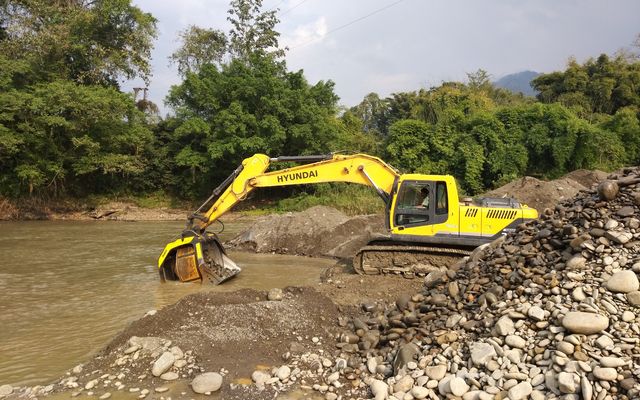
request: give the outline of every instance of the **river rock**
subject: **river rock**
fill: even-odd
[[[585,268],[586,264],[586,258],[585,258],[581,256],[575,256],[567,261],[566,266],[568,269],[575,270],[580,270]]]
[[[195,393],[203,394],[207,392],[214,392],[219,390],[222,385],[223,380],[222,376],[218,373],[212,372],[208,372],[199,375],[195,377],[191,383],[191,387]]]
[[[558,387],[561,393],[570,394],[575,393],[577,389],[576,384],[576,377],[574,374],[565,372],[560,372],[557,377]]]
[[[608,381],[612,381],[616,380],[617,376],[617,372],[615,368],[605,368],[597,367],[593,369],[593,374],[596,379],[601,380]]]
[[[501,336],[504,336],[509,335],[515,333],[515,329],[514,322],[507,316],[502,316],[497,322],[495,326],[496,333]]]
[[[632,292],[626,293],[626,298],[628,303],[633,306],[640,306],[640,291],[634,291]]]
[[[608,201],[614,200],[617,196],[619,191],[619,186],[615,181],[609,180],[605,180],[599,184],[597,188],[597,192],[601,200]]]
[[[593,394],[593,387],[591,383],[587,377],[583,375],[581,379],[581,390],[583,398],[583,400],[592,400]]]
[[[268,292],[268,296],[267,297],[269,301],[281,301],[283,298],[283,293],[282,289],[278,288],[273,288]]]
[[[173,353],[169,352],[164,352],[154,363],[152,369],[152,374],[157,377],[158,377],[170,369],[175,361],[175,357]]]
[[[477,366],[482,366],[489,362],[492,358],[498,356],[494,348],[491,344],[482,342],[476,342],[471,345],[470,350],[472,362]]]
[[[606,288],[614,292],[625,293],[637,291],[640,287],[640,283],[636,275],[633,271],[628,270],[620,271],[612,275],[606,283]]]
[[[537,306],[533,306],[531,307],[530,307],[527,313],[527,315],[531,318],[536,321],[543,321],[545,318],[545,313],[543,309]]]
[[[0,397],[4,397],[9,395],[13,393],[13,388],[11,385],[5,384],[0,386]]]
[[[601,332],[609,326],[609,319],[606,317],[595,313],[579,312],[568,312],[564,317],[562,321],[563,327],[573,333],[589,335]]]
[[[603,367],[616,368],[624,366],[628,363],[623,360],[623,359],[615,357],[602,357],[599,361],[601,366]]]
[[[254,382],[258,385],[263,385],[271,378],[270,374],[267,373],[263,371],[257,370],[253,372],[251,377]]]
[[[179,377],[178,373],[171,371],[167,372],[166,372],[161,375],[160,376],[161,379],[166,381],[170,381],[178,379]]]
[[[447,371],[447,367],[448,366],[440,364],[442,365],[430,366],[425,368],[425,375],[431,379],[434,380],[439,381],[444,378],[445,375]]]
[[[419,400],[421,399],[425,399],[429,394],[429,389],[420,386],[416,386],[411,389],[411,394],[414,398]]]
[[[407,392],[412,388],[414,381],[414,380],[410,375],[406,375],[402,377],[394,384],[393,390],[395,394],[395,392]]]
[[[373,379],[370,384],[370,389],[373,395],[375,400],[386,400],[388,397],[388,385],[384,382],[380,380]]]
[[[288,379],[291,374],[291,370],[289,366],[283,365],[277,371],[276,376],[282,381]]]
[[[111,397],[111,393],[109,392],[104,393],[103,395],[99,396],[99,399],[101,400],[105,400],[110,398]]]
[[[528,382],[522,382],[512,387],[508,391],[508,395],[510,400],[522,400],[527,399],[533,390],[532,385]]]
[[[516,348],[522,349],[526,347],[526,340],[519,336],[515,335],[510,335],[505,338],[505,343],[510,346]]]
[[[466,393],[469,389],[470,388],[468,384],[462,378],[458,377],[453,377],[449,382],[449,392],[456,396],[460,397]]]

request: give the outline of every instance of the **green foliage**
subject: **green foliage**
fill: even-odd
[[[640,61],[624,54],[617,55],[613,59],[603,53],[596,59],[591,58],[581,65],[573,59],[570,60],[565,71],[541,75],[533,80],[532,85],[539,92],[538,99],[543,102],[548,103],[558,102],[573,109],[578,115],[587,117],[594,113],[609,114],[615,114],[619,109],[630,106],[640,107]]]
[[[136,77],[148,78],[150,74],[150,54],[156,31],[154,18],[131,4],[131,0],[61,1],[52,2],[48,0],[6,0],[0,7],[0,21],[5,21],[4,30],[5,40],[0,42],[0,53],[12,60],[27,60],[31,66],[34,77],[40,80],[70,79],[83,84],[117,85],[118,78],[130,79]]]

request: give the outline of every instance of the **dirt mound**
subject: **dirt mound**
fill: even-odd
[[[384,231],[384,224],[382,216],[373,215],[369,216],[359,216],[350,218],[338,210],[324,206],[316,206],[301,212],[270,216],[260,219],[249,229],[227,243],[228,246],[258,252],[267,252],[313,256],[330,256],[342,258],[348,258],[353,257],[358,249],[367,243],[374,233]]]
[[[568,173],[563,177],[574,180],[587,188],[590,188],[595,185],[605,180],[609,174],[603,171],[597,170],[590,170],[581,169]]]
[[[565,177],[550,181],[544,181],[531,177],[527,176],[507,184],[499,188],[485,194],[486,197],[512,197],[524,204],[536,209],[540,212],[547,208],[553,208],[557,203],[571,198],[579,192],[587,188],[575,180]]]

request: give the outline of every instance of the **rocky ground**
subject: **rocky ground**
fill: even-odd
[[[576,197],[548,209],[538,220],[519,227],[516,233],[474,252],[471,257],[447,269],[435,271],[422,280],[354,275],[346,264],[329,269],[318,287],[277,289],[267,293],[247,290],[228,294],[200,294],[188,296],[176,304],[151,313],[130,326],[94,359],[47,387],[27,388],[0,387],[0,395],[12,398],[40,397],[47,393],[106,398],[124,393],[135,398],[196,398],[202,394],[225,399],[290,399],[313,398],[330,400],[370,398],[385,400],[440,399],[511,399],[623,400],[640,398],[640,218],[640,169],[629,169],[612,176],[595,190],[581,190]]]

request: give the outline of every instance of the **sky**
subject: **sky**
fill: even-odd
[[[316,0],[263,0],[264,10],[278,9],[280,44],[289,48],[286,59],[289,70],[303,70],[308,81],[313,84],[321,80],[333,80],[342,105],[351,106],[358,104],[367,93],[375,92],[384,97],[392,93],[436,86],[445,81],[466,81],[466,74],[484,68],[495,80],[507,74],[528,70],[544,73],[563,69],[570,57],[574,57],[580,62],[603,53],[612,54],[622,48],[629,48],[640,32],[640,1],[631,0]],[[134,4],[157,18],[159,35],[152,54],[153,75],[149,89],[149,98],[159,106],[163,115],[172,111],[164,105],[164,100],[171,86],[181,82],[175,65],[169,65],[168,58],[179,45],[178,33],[191,25],[228,31],[230,24],[226,21],[229,0],[133,0]],[[125,90],[144,84],[134,81],[123,84]]]

